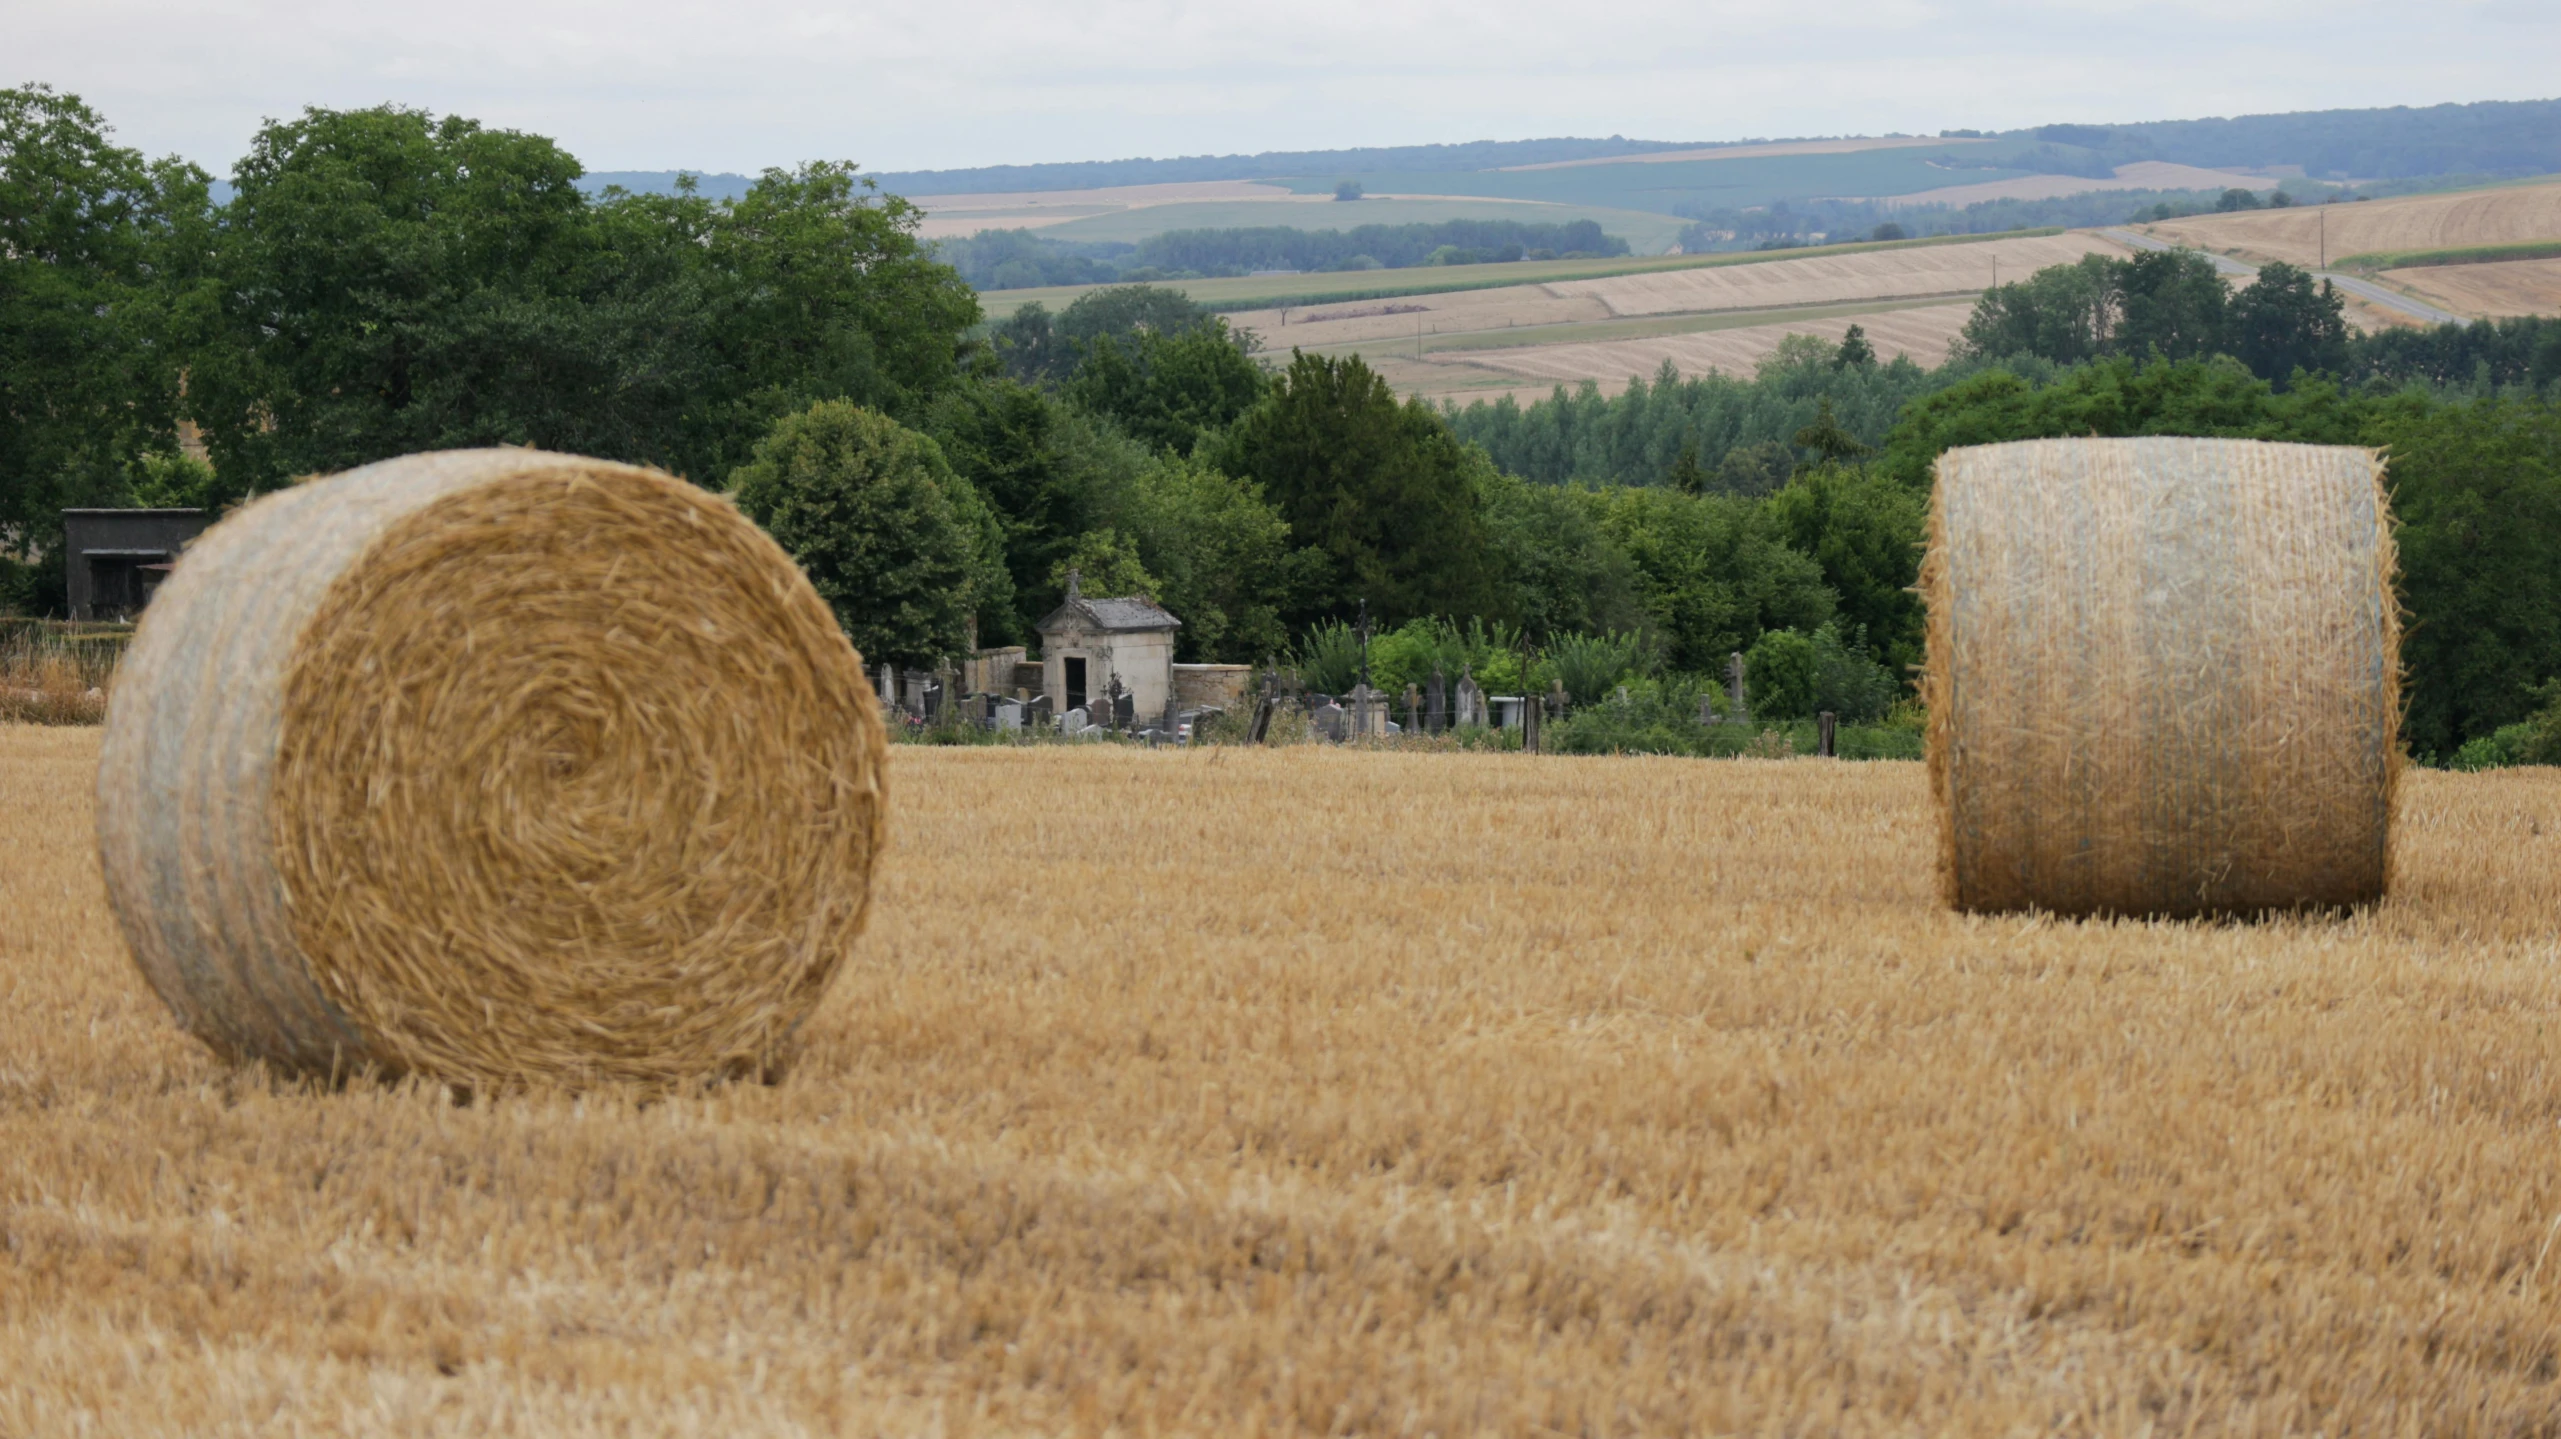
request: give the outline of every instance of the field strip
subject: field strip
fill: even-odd
[[[1836,346],[1851,324],[1859,324],[1881,359],[1904,355],[1925,366],[1940,365],[1972,312],[1971,304],[1919,304],[1885,311],[1845,308],[1819,318],[1807,316],[1783,322],[1703,328],[1648,337],[1579,344],[1453,350],[1438,355],[1427,348],[1421,360],[1387,375],[1392,383],[1432,397],[1488,387],[1487,380],[1506,388],[1529,384],[1574,386],[1588,379],[1614,394],[1632,377],[1651,377],[1667,360],[1683,376],[1717,371],[1747,375],[1789,335],[1803,334]],[[1429,373],[1436,368],[1474,371],[1474,376],[1433,384]]]
[[[1927,147],[1955,148],[1967,145],[1995,143],[1991,140],[1967,137],[1870,137],[1745,143],[1732,145],[1500,167],[1497,172],[1527,172],[1622,164],[1651,164],[1824,154],[1842,154],[1884,149]]]
[[[1885,196],[1865,197],[1894,208],[1929,205],[1961,206],[1999,199],[2034,200],[2119,190],[2219,190],[2231,188],[2264,191],[2281,188],[2284,181],[2274,178],[2159,161],[2140,161],[2117,167],[2112,177],[2041,174]]]
[[[1212,310],[1223,313],[1380,300],[1662,272],[1718,269],[1876,253],[1960,248],[2066,234],[2059,229],[2040,230],[1772,250],[1664,257],[1634,257],[1572,261],[1531,261],[1478,265],[1152,282],[1182,293]],[[1102,285],[1081,285],[978,292],[989,319],[1002,320],[1030,302],[1058,310]]]
[[[2467,315],[2497,318],[2531,315],[2561,317],[2561,257],[2384,271],[2375,278],[2425,300]]]
[[[1690,313],[1562,323],[1505,329],[1422,335],[1419,345],[1424,356],[1447,353],[1546,349],[1560,346],[1642,339],[1845,318],[1940,306],[1974,297],[1962,294],[1891,298],[1881,301]],[[1292,343],[1292,347],[1329,355],[1386,353],[1414,355],[1415,340],[1392,336],[1318,346]]]
[[[2561,241],[2561,183],[2540,179],[2527,183],[2336,204],[2194,216],[2145,224],[2137,228],[2155,238],[2261,263],[2278,259],[2310,270],[2367,255],[2455,250]]]

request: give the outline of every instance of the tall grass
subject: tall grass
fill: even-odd
[[[0,722],[64,725],[98,724],[103,721],[108,691],[131,631],[117,628],[71,626],[39,621],[0,619]]]

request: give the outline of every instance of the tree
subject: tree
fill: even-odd
[[[1207,322],[1170,334],[1145,329],[1130,337],[1127,346],[1108,334],[1095,338],[1063,389],[1069,402],[1092,414],[1108,417],[1147,446],[1188,456],[1204,432],[1225,427],[1261,399],[1270,379],[1236,342],[1223,317],[1213,317]]]
[[[1924,614],[1915,587],[1927,520],[1922,493],[1870,469],[1826,464],[1800,475],[1765,503],[1779,538],[1818,564],[1845,625],[1863,633],[1881,660],[1898,672],[1922,660]]]
[[[1835,465],[1869,453],[1869,447],[1860,442],[1840,425],[1834,414],[1831,399],[1828,395],[1820,397],[1816,419],[1792,435],[1792,442],[1797,446],[1814,452],[1817,465]]]
[[[1500,471],[1478,451],[1470,451],[1470,466],[1500,570],[1510,592],[1510,607],[1527,636],[1542,643],[1562,634],[1639,630],[1649,617],[1639,598],[1639,576],[1625,548],[1605,531],[1592,492],[1560,486],[1530,483]]]
[[[1877,356],[1862,327],[1854,322],[1846,330],[1832,363],[1834,369],[1871,368],[1877,363]]]
[[[1288,525],[1252,482],[1234,478],[1195,458],[1163,454],[1098,498],[1097,509],[1113,532],[1130,538],[1133,558],[1157,579],[1149,592],[1184,622],[1176,640],[1184,660],[1243,663],[1287,645],[1288,633],[1282,619],[1301,589],[1328,566],[1322,553],[1292,548]],[[1088,569],[1088,594],[1096,591]]]
[[[1787,720],[1807,718],[1816,711],[1819,660],[1811,638],[1792,629],[1774,629],[1759,635],[1746,654],[1745,671],[1749,706],[1757,717]]]
[[[911,417],[959,380],[959,334],[978,320],[975,295],[913,238],[919,212],[836,163],[767,172],[734,202],[716,204],[698,195],[585,197],[577,160],[541,136],[486,129],[470,119],[387,107],[347,112],[317,110],[263,127],[239,168],[220,231],[221,324],[191,373],[190,402],[206,425],[218,468],[273,480],[424,449],[495,443],[532,444],[654,464],[707,479],[737,467],[775,419],[826,398],[848,398]]]
[[[1011,600],[999,557],[985,551],[990,537],[976,520],[986,507],[948,465],[933,440],[848,400],[823,401],[777,422],[728,485],[742,512],[762,526],[799,562],[865,659],[918,667],[946,660],[966,650],[974,608]]]
[[[957,338],[981,319],[977,298],[954,270],[938,261],[914,233],[924,213],[902,197],[884,194],[848,162],[813,162],[792,171],[767,169],[734,204],[719,212],[706,250],[720,293],[717,333],[719,358],[743,404],[759,421],[822,398],[849,398],[902,415],[918,415],[935,396],[957,383]]]
[[[1097,598],[1139,597],[1153,601],[1161,598],[1162,584],[1146,570],[1134,541],[1115,530],[1106,528],[1079,535],[1054,569],[1051,580],[1063,593],[1072,575],[1081,594]]]
[[[1287,520],[1296,543],[1321,550],[1330,560],[1324,586],[1300,613],[1309,617],[1334,614],[1365,598],[1379,622],[1391,625],[1425,615],[1500,615],[1505,598],[1476,492],[1468,479],[1466,451],[1437,415],[1417,401],[1400,407],[1386,384],[1356,354],[1338,359],[1294,352],[1292,363],[1270,395],[1226,432],[1210,459],[1217,468],[1255,481]]]
[[[1761,503],[1726,496],[1690,497],[1650,485],[1582,492],[1603,533],[1629,559],[1647,628],[1674,669],[1707,673],[1721,671],[1730,652],[1747,648],[1763,630],[1777,628],[1812,629],[1831,617],[1836,605],[1816,562],[1786,545]]]
[[[545,139],[389,107],[351,112],[307,111],[299,121],[268,123],[238,166],[220,237],[225,332],[197,366],[190,389],[220,470],[243,470],[268,483],[420,450],[493,443],[531,444],[661,462],[674,458],[663,444],[620,450],[596,443],[594,401],[617,394],[611,330],[579,305],[591,258],[578,162]]]
[[[1030,637],[1032,625],[1058,603],[1060,563],[1079,535],[1104,524],[1104,501],[1146,467],[1150,458],[1144,447],[1065,407],[1048,394],[1004,378],[989,378],[951,390],[936,403],[925,424],[954,469],[988,502],[1000,524],[1003,557],[1016,595],[1010,618],[982,609],[982,639],[992,643],[1019,642]]]
[[[2328,279],[2315,284],[2312,274],[2282,261],[2263,267],[2253,282],[2233,298],[2229,320],[2231,353],[2262,378],[2283,389],[2296,371],[2339,373],[2345,369],[2348,355],[2348,333],[2342,299]]]
[[[2094,360],[2107,350],[2115,330],[2114,262],[2104,255],[2090,255],[2076,263],[2037,270],[2025,280],[1992,287],[1978,301],[1955,346],[1960,358],[1983,360],[2032,355],[2066,365]]]
[[[2402,648],[2408,677],[2405,738],[2412,751],[2448,755],[2462,742],[2524,719],[2535,709],[2540,686],[2561,676],[2561,501],[2561,405],[2493,399],[2438,406],[2404,397],[2376,415],[2365,438],[2389,448],[2389,478],[2399,530],[2403,596],[2411,617]]]
[[[1989,370],[1909,405],[1887,438],[1876,467],[1906,487],[1927,488],[1938,455],[1948,448],[2020,439],[2070,436],[2197,435],[2333,444],[2359,444],[2374,401],[2344,396],[2333,383],[2317,380],[2281,394],[2228,356],[2207,360],[2138,362],[2123,357],[2065,371],[2054,383],[2040,387],[2003,370]]]
[[[2156,355],[2174,360],[2206,356],[2224,348],[2228,290],[2209,258],[2198,252],[2181,249],[2143,252],[2113,263],[2111,270],[2119,320],[2105,352],[2142,358]]]
[[[185,326],[204,294],[198,281],[208,228],[205,175],[177,160],[152,161],[110,142],[104,122],[75,96],[38,86],[0,90],[0,554],[35,553],[38,561],[13,584],[14,600],[41,609],[59,606],[59,508],[116,502],[136,480],[146,455],[175,453]]]

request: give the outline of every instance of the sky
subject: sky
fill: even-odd
[[[592,170],[752,171],[814,159],[846,159],[874,171],[1574,135],[1700,141],[2150,119],[2561,95],[2561,0],[2323,0],[1619,0],[1611,5],[1515,0],[1262,0],[1249,4],[1130,0],[683,4],[665,0],[465,0],[390,5],[358,0],[0,0],[0,86],[42,82],[80,95],[109,120],[122,143],[228,174],[263,118],[392,102],[556,137]]]

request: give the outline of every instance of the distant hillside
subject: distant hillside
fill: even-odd
[[[1567,138],[1005,166],[874,174],[885,190],[909,196],[1040,192],[1202,181],[1266,181],[1321,194],[1339,178],[1361,179],[1373,192],[1480,196],[1634,209],[1689,216],[1835,196],[1892,196],[1957,183],[2043,173],[2109,179],[2119,166],[2150,159],[2203,168],[2305,173],[2313,178],[2407,180],[2436,176],[2508,177],[2561,171],[2561,98],[2107,124],[2055,124],[1995,134],[1947,131],[1945,147],[1786,155],[1760,141],[1700,142]],[[676,171],[594,173],[581,184],[655,193],[672,189]],[[743,192],[747,175],[699,175],[700,191],[718,197]],[[1609,166],[1587,162],[1690,151],[1677,161]]]
[[[2561,99],[2511,102],[2497,101],[2415,108],[2354,109],[2096,126],[2058,124],[2031,133],[2041,140],[2091,149],[2112,164],[2155,158],[2204,167],[2299,167],[2314,177],[2396,179],[2448,174],[2519,175],[2561,172]]]

